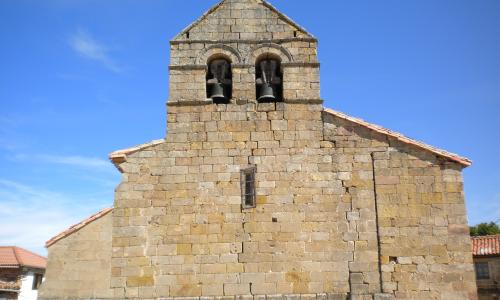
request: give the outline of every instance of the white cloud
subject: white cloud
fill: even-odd
[[[100,43],[96,40],[86,31],[80,28],[76,33],[71,36],[69,42],[73,50],[83,57],[102,63],[105,67],[114,72],[118,73],[122,72],[122,68],[109,56],[109,51],[106,46]]]
[[[99,158],[89,157],[74,155],[67,156],[61,155],[35,154],[30,155],[26,154],[16,154],[11,158],[15,161],[34,161],[38,163],[44,163],[64,165],[74,167],[82,168],[88,170],[96,171],[100,171],[116,173],[116,171],[112,165],[110,161]]]
[[[103,168],[108,169],[112,164],[108,161],[103,159],[97,158],[78,156],[66,156],[44,155],[38,155],[37,158],[45,161],[51,163],[81,167],[88,168],[96,168],[100,169]]]
[[[66,195],[61,193],[50,191],[37,187],[30,186],[17,182],[0,179],[0,244],[5,245],[14,245],[23,247],[44,255],[46,254],[44,247],[45,241],[67,228],[71,225],[77,223],[103,207],[111,206],[111,199],[99,199],[91,195]]]

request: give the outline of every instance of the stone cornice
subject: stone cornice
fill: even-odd
[[[211,99],[207,99],[205,100],[189,100],[171,101],[167,101],[167,106],[201,106],[213,104],[213,102]]]
[[[282,67],[295,67],[314,68],[318,68],[320,67],[320,63],[314,62],[287,62],[285,63],[281,63]],[[192,64],[189,64],[185,65],[170,65],[169,68],[171,70],[204,70],[208,67],[206,65]],[[233,63],[232,68],[250,68],[255,66],[251,64],[234,64]]]
[[[302,38],[296,37],[298,38],[292,38],[274,39],[270,40],[254,39],[248,39],[242,40],[238,39],[218,40],[203,40],[199,39],[199,40],[190,39],[176,40],[170,41],[170,45],[187,44],[197,43],[210,44],[218,44],[225,43],[223,44],[236,43],[250,44],[273,43],[278,43],[276,44],[291,42],[312,42],[317,43],[317,38],[301,37]]]

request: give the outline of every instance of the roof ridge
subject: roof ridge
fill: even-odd
[[[444,157],[450,160],[460,164],[465,167],[469,167],[473,162],[469,159],[447,151],[438,148],[427,144],[423,142],[410,138],[398,132],[388,129],[376,124],[370,123],[362,119],[350,116],[344,113],[325,107],[323,111],[330,114],[343,119],[350,121],[369,129],[385,135],[390,136],[403,143],[417,147],[433,153],[439,156]]]
[[[298,28],[298,29],[302,31],[306,34],[313,38],[315,38],[313,34],[312,34],[301,25],[299,24],[283,13],[274,6],[267,0],[260,0],[264,6],[268,7],[271,11],[275,12],[280,17],[284,19],[288,24]]]
[[[22,265],[21,260],[20,262],[19,256],[16,250],[17,248],[16,246],[12,246],[11,249],[13,253],[15,259],[18,265]]]
[[[198,24],[203,20],[209,15],[217,9],[225,2],[228,0],[221,0],[206,11],[199,17],[194,21],[187,26],[178,33],[172,40],[175,40],[179,38]]]
[[[27,249],[15,246],[17,247],[15,248],[17,248],[23,251],[31,254],[32,255],[36,256],[40,258],[45,258],[43,259],[47,258],[45,257]]]

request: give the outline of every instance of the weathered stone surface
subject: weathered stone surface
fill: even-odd
[[[248,0],[227,0],[209,15],[171,43],[170,91],[167,120],[168,133],[164,141],[132,150],[115,162],[124,175],[116,191],[112,222],[107,225],[108,239],[95,241],[88,230],[90,247],[103,246],[88,258],[89,264],[102,260],[96,270],[103,270],[99,284],[81,289],[88,293],[91,289],[100,297],[151,299],[166,297],[221,300],[268,299],[382,299],[466,299],[475,293],[474,280],[466,218],[460,165],[414,145],[409,145],[364,125],[326,112],[320,104],[316,41],[260,1]],[[283,69],[284,103],[256,103],[255,62],[262,55],[280,57]],[[215,104],[206,99],[206,65],[213,57],[227,57],[233,64],[233,100],[227,104]],[[242,208],[241,171],[255,165],[256,208]],[[59,253],[60,260],[52,259],[53,265],[68,263],[83,267],[71,247],[85,249],[87,240],[68,240],[67,248],[49,248],[49,261]],[[76,288],[65,288],[73,282],[65,282],[59,287],[47,276],[49,290],[55,298],[70,295],[77,298],[91,297]]]
[[[112,273],[116,274],[118,270],[111,265],[112,221],[113,221],[112,214],[110,213],[103,217],[89,224],[78,231],[58,241],[48,248],[48,263],[45,275],[45,279],[39,290],[39,299],[53,299],[64,298],[79,299],[102,298],[109,298],[113,296],[113,292],[112,288],[124,284],[121,279],[111,279]]]

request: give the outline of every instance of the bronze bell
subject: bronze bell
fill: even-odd
[[[218,102],[227,100],[225,95],[224,94],[224,87],[222,83],[218,82],[217,83],[213,83],[212,86],[210,96],[214,102]]]
[[[259,102],[273,101],[276,100],[276,99],[272,85],[268,83],[265,83],[261,85],[260,90],[260,96],[258,99]]]
[[[226,103],[231,96],[231,76],[230,63],[223,59],[216,59],[209,64],[209,72],[207,80],[207,85],[208,97],[212,99],[214,103]]]
[[[272,59],[266,59],[257,64],[256,72],[261,76],[256,79],[258,102],[271,102],[278,101],[280,96],[281,78],[281,74],[279,74],[279,61]]]

